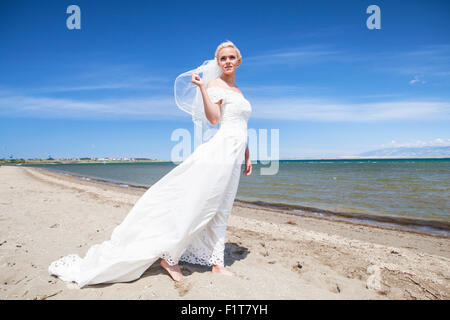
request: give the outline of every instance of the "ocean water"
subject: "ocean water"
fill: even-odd
[[[450,159],[354,159],[350,160],[279,160],[279,172],[275,175],[260,175],[260,168],[269,166],[258,163],[253,164],[253,172],[251,176],[242,175],[236,199],[253,206],[268,206],[274,209],[297,214],[315,215],[330,218],[338,218],[400,225],[438,231],[442,234],[450,236]],[[171,162],[148,162],[142,163],[69,164],[29,165],[103,181],[108,181],[128,186],[148,188],[176,166]]]

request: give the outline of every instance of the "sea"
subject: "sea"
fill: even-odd
[[[241,205],[251,207],[261,207],[275,211],[326,219],[346,221],[350,223],[376,225],[391,228],[450,237],[450,158],[416,158],[404,159],[352,159],[300,160],[278,160],[278,174],[270,175],[262,175],[260,169],[271,165],[253,161],[253,170],[250,176],[241,175],[240,182],[235,202]],[[75,164],[28,164],[24,166],[38,167],[87,180],[92,180],[102,183],[117,185],[127,188],[147,189],[176,166],[172,161],[162,162],[93,163]]]

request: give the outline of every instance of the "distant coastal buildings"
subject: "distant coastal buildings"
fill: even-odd
[[[112,158],[109,157],[105,158],[94,158],[90,160],[105,161],[137,161],[137,159],[141,159],[150,160],[152,159],[140,158]]]
[[[103,161],[155,161],[158,159],[144,158],[115,158],[108,157],[104,158],[93,158],[90,160]]]

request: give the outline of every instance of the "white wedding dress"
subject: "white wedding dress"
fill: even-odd
[[[181,261],[211,266],[213,264],[224,265],[224,246],[227,220],[236,195],[240,178],[241,166],[244,162],[247,142],[247,123],[251,113],[251,104],[240,93],[231,89],[214,86],[207,89],[208,95],[213,103],[222,100],[219,130],[211,139],[197,147],[193,153],[149,188],[136,203],[120,225],[113,230],[111,239],[90,247],[84,258],[71,254],[52,262],[48,269],[49,273],[63,280],[76,282],[79,287],[101,283],[126,282],[138,279],[158,258],[165,258],[170,265],[174,265]]]

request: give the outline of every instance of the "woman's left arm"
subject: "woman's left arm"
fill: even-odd
[[[245,155],[245,169],[243,173],[247,176],[251,174],[252,170],[252,164],[250,159],[250,155],[248,145],[246,146]]]

